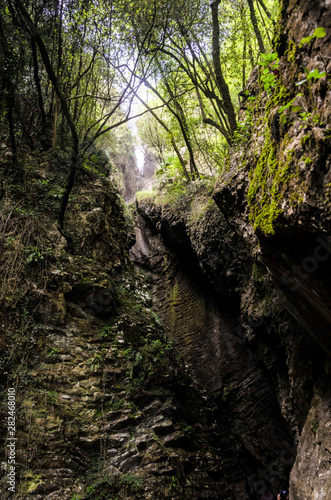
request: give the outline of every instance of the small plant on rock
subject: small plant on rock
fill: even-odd
[[[264,90],[270,93],[270,89],[276,85],[277,78],[279,73],[279,61],[278,54],[274,53],[264,54],[262,52],[261,56],[262,60],[258,63],[264,68],[261,75],[259,79],[263,82]]]
[[[125,475],[120,479],[120,485],[129,493],[135,493],[143,489],[143,481],[135,475],[129,473]]]

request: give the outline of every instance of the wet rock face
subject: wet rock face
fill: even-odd
[[[252,81],[247,87],[257,109],[262,107],[265,111],[264,116],[255,113],[256,125],[252,130],[251,138],[244,148],[239,147],[231,158],[228,178],[222,178],[213,197],[231,225],[253,248],[257,245],[256,235],[260,248],[260,258],[271,274],[278,290],[283,294],[285,307],[301,325],[322,347],[327,354],[331,356],[331,339],[327,332],[331,329],[330,286],[328,277],[331,269],[330,220],[330,150],[331,98],[330,85],[326,77],[295,85],[305,79],[304,69],[330,72],[331,64],[329,59],[331,26],[330,5],[324,1],[305,2],[297,1],[283,1],[282,14],[286,25],[275,38],[277,52],[280,58],[279,76],[270,96],[260,93]],[[321,38],[316,37],[301,46],[302,38],[312,35],[316,27],[323,27],[328,35]],[[297,95],[295,102],[301,114],[290,109],[280,114],[280,107],[285,105]],[[256,236],[252,236],[251,226],[255,227]],[[301,117],[305,110],[307,117]]]
[[[231,500],[231,493],[222,469],[220,451],[214,437],[218,433],[215,419],[205,404],[205,397],[191,378],[173,345],[164,334],[160,320],[151,309],[152,302],[149,287],[141,276],[136,274],[129,260],[127,226],[122,205],[109,181],[96,177],[93,190],[84,180],[77,185],[66,215],[65,227],[72,238],[74,253],[67,252],[66,242],[56,229],[56,222],[50,217],[38,243],[51,249],[51,257],[24,267],[24,300],[1,312],[0,333],[1,421],[7,417],[6,387],[16,387],[16,456],[19,472],[13,499],[64,500],[99,498],[127,498],[144,499],[185,498],[189,500],[203,498]],[[5,446],[1,446],[0,498],[9,498],[6,488],[7,472]],[[1,440],[5,443],[6,429],[1,427]]]
[[[329,333],[331,326],[331,314],[330,301],[331,287],[328,277],[331,271],[331,248],[329,237],[319,233],[307,233],[300,228],[297,232],[293,229],[290,233],[279,234],[263,245],[263,261],[272,275],[276,286],[284,295],[287,309],[300,324],[324,350],[331,357],[331,338]]]
[[[301,466],[309,476],[308,482],[317,497],[329,491],[328,476],[324,471],[328,452],[312,443],[311,421],[314,414],[314,427],[320,426],[320,436],[326,436],[329,423],[328,412],[321,409],[330,407],[330,396],[323,381],[329,371],[327,357],[317,342],[296,322],[287,314],[283,298],[276,292],[274,275],[270,274],[258,258],[262,253],[255,247],[257,239],[248,223],[232,210],[228,223],[218,216],[217,208],[210,205],[197,224],[192,213],[195,204],[201,206],[204,195],[200,193],[194,201],[181,205],[181,211],[170,205],[159,206],[156,199],[141,199],[137,206],[136,244],[131,250],[133,261],[151,274],[154,285],[154,303],[193,376],[206,391],[206,404],[212,406],[218,429],[218,442],[222,451],[223,466],[233,498],[258,498],[263,491],[271,488],[274,492],[288,486],[290,472],[294,463],[291,478],[292,499],[305,495],[308,490],[302,487]],[[227,266],[238,271],[228,277]],[[226,231],[233,232],[232,247]],[[314,450],[305,458],[308,446],[313,446]],[[226,300],[225,286],[229,287],[229,300]],[[223,229],[218,232],[220,220]]]
[[[330,399],[331,401],[330,383],[324,380],[319,385],[316,389],[310,410],[302,432],[298,450],[298,456],[291,473],[290,483],[291,489],[291,495],[293,500],[306,499],[318,500],[324,498],[328,498],[331,490],[330,464],[331,446],[331,436],[330,432],[331,418]]]
[[[285,361],[275,349],[280,340],[269,324],[270,320],[263,320],[263,304],[261,299],[259,315],[251,318],[253,328],[241,321],[240,303],[247,299],[243,296],[257,293],[254,287],[243,283],[251,273],[252,260],[242,242],[211,203],[205,206],[208,197],[199,193],[193,201],[182,206],[180,211],[169,205],[161,207],[149,199],[138,201],[139,216],[136,228],[136,244],[131,250],[132,258],[137,265],[150,272],[154,285],[154,303],[179,351],[183,356],[188,368],[199,384],[206,392],[207,404],[213,408],[219,431],[218,443],[221,449],[225,473],[234,498],[259,498],[262,488],[272,484],[275,491],[285,484],[295,455],[295,446],[282,415],[282,405],[288,396],[289,384]],[[296,421],[291,428],[295,433]],[[259,476],[263,473],[268,480]],[[253,307],[246,302],[245,307]]]
[[[289,310],[302,325],[317,341],[331,357],[331,340],[328,332],[331,326],[330,291],[329,275],[331,270],[330,221],[330,205],[329,186],[331,175],[330,139],[331,109],[331,98],[330,85],[325,77],[311,84],[311,94],[309,98],[305,86],[299,87],[303,95],[299,104],[308,106],[310,112],[319,114],[320,118],[317,124],[290,122],[286,130],[280,130],[280,150],[283,144],[289,143],[288,149],[295,149],[296,167],[300,169],[299,179],[286,194],[284,202],[284,217],[275,233],[275,239],[263,241],[265,248],[263,257],[276,282],[288,300]],[[310,3],[295,1],[284,2],[284,14],[286,21],[286,28],[279,47],[284,82],[291,90],[304,74],[303,68],[324,70],[329,74],[331,67],[329,56],[331,25],[330,5],[328,1],[321,0]],[[299,46],[302,38],[312,34],[316,27],[323,27],[328,35],[313,41],[296,50],[291,60],[290,49]],[[304,184],[304,202],[295,209],[289,201],[294,190],[298,189],[300,181]]]
[[[328,433],[330,396],[324,377],[330,378],[329,361],[331,353],[330,264],[330,105],[330,85],[326,77],[312,82],[309,90],[307,85],[295,86],[305,76],[303,67],[330,72],[330,2],[321,0],[312,2],[283,1],[282,14],[286,28],[275,38],[277,51],[280,58],[280,77],[270,97],[262,94],[264,118],[257,114],[250,141],[231,155],[229,178],[222,178],[214,194],[214,199],[234,231],[240,235],[252,254],[264,265],[281,300],[281,304],[295,320],[291,328],[279,329],[280,345],[285,346],[290,390],[289,397],[281,400],[282,412],[288,423],[296,431],[298,438],[298,454],[291,474],[290,499],[327,498],[331,495],[331,486],[326,464],[327,446],[323,447],[324,436]],[[299,92],[303,93],[295,102],[306,111],[317,115],[314,123],[309,117],[302,121],[298,113],[285,110],[285,120],[281,124],[279,109]],[[327,35],[300,46],[301,39],[312,34],[317,27],[324,27]],[[255,78],[248,86],[251,95],[259,100]],[[310,371],[308,377],[303,365]],[[319,428],[320,439],[315,437]],[[258,346],[258,333],[254,342]],[[301,411],[294,410],[299,404]],[[277,317],[274,327],[280,322]]]
[[[217,226],[208,225],[204,217],[200,215],[198,223],[192,219],[192,226],[187,221],[185,212],[177,211],[169,207],[161,211],[154,203],[140,202],[138,209],[141,214],[136,225],[136,243],[130,250],[134,262],[150,271],[154,279],[154,301],[180,351],[196,377],[209,394],[220,391],[223,377],[231,372],[233,359],[236,354],[234,346],[236,342],[240,345],[240,339],[236,332],[237,325],[233,318],[239,310],[237,302],[232,302],[233,314],[226,314],[226,308],[231,306],[225,291],[231,292],[231,286],[235,286],[234,276],[238,277],[234,270],[237,264],[232,253],[221,253],[219,246],[230,249],[225,233],[222,238],[219,233],[213,231]],[[211,283],[206,279],[207,275],[219,290],[211,289]],[[209,209],[207,219],[211,216]]]
[[[107,492],[111,498],[117,494],[129,498],[200,498],[199,490],[208,488],[208,498],[219,498],[222,482],[219,451],[211,444],[207,431],[214,424],[203,407],[201,396],[190,384],[183,367],[171,348],[159,340],[136,348],[136,358],[130,344],[125,341],[122,332],[68,304],[66,321],[62,328],[50,326],[41,330],[26,373],[29,383],[28,391],[21,386],[18,391],[19,417],[17,457],[21,464],[28,463],[28,468],[22,466],[22,480],[18,487],[19,493],[10,498],[59,499],[69,500],[75,495],[83,495],[90,490],[95,495]],[[158,357],[158,366],[153,367],[153,357]],[[153,372],[145,376],[144,371],[148,366]]]

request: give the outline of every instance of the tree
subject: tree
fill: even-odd
[[[234,108],[231,98],[228,86],[224,78],[220,60],[220,32],[218,14],[218,7],[221,0],[213,0],[210,4],[211,9],[212,13],[212,24],[213,28],[212,41],[212,53],[214,69],[217,86],[223,101],[224,109],[229,121],[230,126],[231,136],[232,136],[236,128],[236,120]]]
[[[6,0],[0,8],[0,39],[3,50],[0,56],[3,124],[4,136],[10,147],[13,163],[18,163],[20,148],[71,148],[71,166],[58,218],[59,228],[63,230],[65,212],[77,171],[82,168],[83,158],[99,138],[132,118],[132,100],[143,83],[157,96],[155,106],[146,105],[141,113],[150,113],[164,131],[170,146],[175,150],[186,178],[197,178],[207,162],[212,165],[219,160],[222,148],[231,145],[236,127],[237,94],[242,88],[249,70],[253,65],[260,45],[267,46],[266,36],[271,25],[271,0],[222,0],[179,0],[172,2],[165,0],[149,0],[117,2],[100,1],[96,3],[77,0],[56,0],[44,3],[39,0]]]
[[[104,31],[102,23],[95,22],[107,19],[107,34],[111,38],[111,13],[106,3],[100,2],[98,8],[88,4],[86,8],[75,2],[65,4],[61,1],[56,6],[54,15],[49,11],[45,17],[51,17],[57,28],[57,34],[49,45],[46,35],[42,38],[38,25],[40,18],[36,6],[25,5],[23,0],[9,0],[9,6],[12,22],[19,28],[31,45],[34,67],[35,82],[38,92],[40,113],[43,122],[45,118],[44,104],[39,74],[37,47],[51,88],[50,107],[53,112],[53,148],[57,143],[57,132],[60,112],[63,117],[63,129],[68,128],[71,139],[71,164],[66,186],[62,197],[58,220],[59,231],[63,232],[64,218],[70,194],[74,184],[77,171],[81,167],[83,157],[99,137],[124,123],[130,119],[130,104],[134,94],[132,89],[137,86],[132,75],[126,85],[120,82],[114,85],[115,78],[109,78],[111,66],[114,75],[114,61],[118,56],[117,47],[113,50],[107,50],[102,41]],[[134,56],[134,68],[138,63],[141,52],[147,41],[146,36],[139,51]],[[121,49],[121,55],[125,54],[128,60],[132,60],[132,52]],[[78,62],[74,55],[76,45],[80,48]],[[127,111],[123,114],[122,107],[127,104]],[[28,7],[34,15],[35,22],[28,11]],[[87,35],[87,26],[91,27],[91,32]],[[81,36],[81,27],[85,30]],[[64,4],[68,10],[64,12]]]
[[[249,7],[251,20],[254,30],[258,43],[260,52],[264,53],[266,50],[263,41],[261,33],[259,29],[257,18],[255,12],[253,1],[254,0],[247,0]]]
[[[263,39],[259,26],[264,20],[258,21],[253,4],[235,0],[211,0],[210,5],[210,15],[206,9],[206,2],[202,0],[195,0],[188,2],[180,0],[166,9],[162,1],[159,6],[164,7],[162,20],[155,14],[158,21],[150,36],[150,48],[144,59],[145,64],[149,66],[150,73],[154,80],[163,83],[166,90],[163,94],[163,99],[174,109],[180,101],[176,100],[172,83],[180,71],[194,88],[203,123],[217,128],[230,146],[237,126],[236,115],[237,94],[245,83],[246,75],[246,55],[247,49],[251,68],[254,64],[253,50],[254,40],[265,50]],[[144,21],[140,24],[140,17],[131,12],[131,22],[138,34],[138,39],[144,31]],[[242,65],[241,77],[238,78],[238,59]],[[263,1],[264,11],[271,15]],[[194,157],[194,153],[190,153],[190,158]],[[145,8],[142,2],[141,11]],[[146,83],[152,88],[150,81]],[[178,93],[182,93],[182,89],[178,89]],[[179,115],[181,119],[183,115],[181,111]],[[232,79],[228,80],[231,72]]]

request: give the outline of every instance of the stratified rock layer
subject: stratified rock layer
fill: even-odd
[[[194,194],[164,204],[159,196],[140,198],[137,206],[140,220],[134,257],[139,264],[154,273],[156,300],[172,335],[192,372],[206,389],[218,412],[221,439],[226,434],[225,456],[234,458],[233,463],[225,458],[225,467],[236,498],[258,498],[264,489],[286,488],[289,480],[291,500],[316,498],[327,499],[331,496],[330,453],[328,441],[330,422],[329,410],[331,403],[329,390],[331,343],[330,277],[331,267],[330,220],[330,85],[327,77],[314,80],[298,89],[297,83],[305,77],[304,67],[330,73],[330,5],[328,1],[304,2],[298,0],[282,2],[282,18],[286,20],[274,39],[280,60],[279,77],[269,94],[260,90],[256,71],[248,85],[254,123],[249,140],[243,146],[239,145],[231,152],[228,172],[221,176],[213,196],[221,214],[198,188]],[[324,27],[327,35],[300,46],[301,38],[312,34],[317,27]],[[280,109],[299,92],[296,104],[307,114],[303,116],[289,106],[281,119]],[[185,333],[175,327],[177,314]],[[194,344],[199,346],[200,358],[190,348]],[[174,261],[179,270],[173,275]],[[170,272],[164,262],[171,263]]]
[[[6,387],[16,388],[16,490],[14,494],[7,490],[8,463],[5,445],[1,447],[2,476],[0,486],[1,498],[48,500],[64,500],[98,498],[158,499],[171,498],[200,499],[231,498],[222,466],[215,419],[205,404],[205,395],[189,377],[182,360],[164,333],[159,319],[152,310],[149,286],[134,270],[129,258],[130,224],[124,213],[124,207],[110,182],[105,177],[94,174],[92,190],[89,180],[79,179],[66,214],[65,227],[71,248],[57,230],[52,206],[46,211],[43,205],[41,218],[11,214],[11,200],[4,207],[4,217],[13,216],[7,226],[11,237],[20,231],[21,217],[34,238],[38,236],[38,247],[31,244],[6,246],[2,255],[6,263],[21,262],[15,274],[7,274],[1,288],[6,294],[2,299],[3,308],[0,325],[1,369],[1,417],[4,422],[8,415]],[[43,161],[43,168],[35,164],[34,175],[30,177],[32,195],[37,206],[41,183],[36,182],[45,166]],[[16,290],[5,289],[8,280],[16,280]],[[7,431],[4,426],[1,431],[2,443],[6,443]],[[31,248],[28,260],[25,248]]]

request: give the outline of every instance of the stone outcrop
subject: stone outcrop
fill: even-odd
[[[232,160],[228,179],[222,180],[216,190],[214,198],[223,213],[227,214],[229,222],[252,248],[259,242],[259,259],[266,267],[282,299],[283,306],[312,340],[305,340],[309,347],[302,346],[300,356],[288,353],[287,362],[294,389],[292,396],[295,402],[309,400],[310,391],[306,392],[301,382],[306,377],[300,368],[304,358],[311,370],[310,383],[303,385],[314,387],[308,415],[305,424],[300,417],[298,455],[291,474],[290,499],[329,498],[331,489],[328,446],[323,446],[323,437],[316,442],[314,428],[319,430],[321,436],[328,433],[330,423],[327,412],[322,416],[321,409],[330,407],[330,397],[324,377],[329,378],[329,358],[331,354],[330,320],[330,206],[329,186],[330,180],[330,84],[327,76],[296,86],[305,76],[304,67],[309,71],[316,69],[329,75],[331,70],[329,54],[330,46],[331,19],[329,2],[317,1],[310,4],[299,1],[284,1],[282,14],[286,22],[285,27],[276,38],[276,48],[280,57],[279,80],[271,96],[257,95],[254,83],[249,86],[250,95],[255,96],[258,103],[265,102],[266,115],[264,122],[258,121],[244,152],[239,149]],[[280,107],[298,95],[298,89],[301,95],[293,102],[301,107],[301,113],[289,108],[283,112],[285,119],[281,120]],[[301,44],[302,38],[313,34],[316,27],[323,27],[328,35],[321,38],[313,37],[310,42]],[[312,356],[311,347],[314,342],[320,346],[319,360],[313,358],[319,353],[316,347]],[[248,236],[247,225],[255,225],[255,235]],[[290,342],[293,346],[300,342],[295,336]],[[289,334],[282,340],[289,346]],[[317,418],[312,425],[311,420],[314,414]],[[240,162],[245,168],[237,168]]]
[[[153,180],[154,174],[158,167],[158,163],[154,155],[150,149],[146,146],[144,148],[144,160],[143,169],[142,176],[143,174],[144,183],[145,183],[149,180]]]
[[[5,445],[1,447],[1,498],[48,500],[55,499],[64,500],[98,498],[158,499],[171,498],[229,498],[218,446],[214,438],[217,428],[214,417],[205,405],[205,395],[190,378],[181,358],[163,331],[160,321],[151,308],[152,301],[149,286],[135,271],[129,259],[132,223],[113,186],[105,176],[96,173],[80,178],[73,192],[65,220],[65,230],[70,246],[56,228],[55,218],[57,213],[53,193],[57,193],[62,181],[43,157],[30,174],[28,206],[22,213],[12,214],[12,199],[6,198],[3,207],[4,236],[7,244],[2,247],[1,286],[2,309],[0,326],[1,410],[1,420],[8,418],[7,387],[14,387],[16,396],[16,490],[14,495],[7,490],[8,463]],[[51,183],[38,182],[48,167]],[[1,431],[1,443],[6,443],[7,432],[4,426]],[[7,264],[17,262],[15,269]]]
[[[121,196],[125,199],[130,199],[141,187],[143,179],[142,173],[139,171],[135,151],[135,145],[136,139],[129,128],[124,128],[121,135],[107,145],[106,150],[112,166],[112,179],[119,190]]]
[[[329,497],[331,493],[329,435],[330,379],[330,253],[330,86],[326,77],[295,86],[305,75],[304,69],[330,72],[330,4],[322,0],[311,3],[296,1],[283,1],[281,12],[286,25],[275,36],[275,46],[280,59],[279,76],[270,93],[261,91],[256,70],[247,87],[251,103],[244,103],[255,122],[248,140],[232,150],[228,173],[221,176],[213,196],[218,208],[212,206],[203,189],[169,203],[154,195],[138,198],[137,242],[132,254],[137,263],[151,272],[155,283],[155,301],[173,338],[194,376],[207,391],[209,404],[221,415],[218,422],[226,469],[234,498],[258,498],[263,489],[285,487],[289,480],[291,500]],[[313,37],[309,43],[301,45],[301,38],[312,34],[317,27],[324,27],[327,35],[321,38]],[[280,109],[300,92],[294,104],[301,107],[299,111],[288,106],[282,113]],[[199,346],[199,355],[192,349],[192,345]],[[225,456],[235,457],[233,464]],[[225,447],[222,435],[227,437]],[[273,431],[266,424],[269,420]]]
[[[279,76],[276,84],[270,95],[260,91],[253,80],[248,86],[250,98],[255,100],[250,112],[255,113],[256,124],[244,149],[239,147],[233,156],[227,177],[221,179],[214,196],[216,202],[231,224],[246,238],[247,226],[254,225],[261,251],[261,259],[272,274],[275,285],[285,296],[288,310],[324,349],[326,353],[331,354],[331,341],[328,332],[331,325],[329,273],[331,268],[330,249],[330,153],[331,139],[330,90],[328,78],[312,79],[299,86],[295,84],[305,79],[304,69],[325,71],[328,76],[331,70],[331,64],[329,59],[331,23],[329,2],[317,1],[310,5],[300,1],[284,1],[283,6],[283,17],[285,21],[275,39],[275,47],[280,58]],[[327,35],[321,38],[314,38],[308,43],[301,45],[302,38],[312,34],[317,27],[324,27]],[[280,113],[281,108],[293,98],[300,111],[293,111],[291,106]],[[266,111],[262,118],[258,111],[262,106]]]
[[[173,204],[161,206],[151,198],[140,199],[137,206],[139,215],[136,231],[136,243],[131,252],[134,262],[150,272],[154,283],[154,303],[168,329],[170,336],[183,356],[189,370],[201,388],[206,391],[208,405],[212,410],[217,422],[222,459],[231,498],[257,498],[264,487],[272,486],[275,491],[286,483],[295,454],[295,443],[293,439],[298,428],[296,422],[292,425],[286,425],[283,408],[295,419],[291,413],[290,384],[283,351],[276,345],[281,342],[268,317],[273,304],[281,311],[276,294],[272,296],[269,283],[263,285],[271,294],[266,300],[251,276],[254,260],[236,234],[228,225],[222,214],[203,191],[184,201],[180,207]],[[241,314],[241,307],[251,308],[251,316],[246,320]],[[288,319],[285,312],[281,325],[286,329]]]
[[[137,204],[136,245],[130,250],[134,262],[150,273],[154,284],[154,304],[168,329],[170,335],[183,357],[192,376],[206,393],[206,403],[212,410],[217,422],[222,461],[232,498],[259,498],[263,490],[269,487],[275,492],[288,484],[290,472],[292,468],[291,491],[292,498],[297,498],[295,491],[302,493],[302,482],[299,489],[295,490],[296,470],[305,456],[302,443],[308,446],[311,430],[311,411],[316,415],[315,427],[321,417],[321,433],[325,434],[329,421],[327,415],[323,419],[317,404],[328,407],[330,403],[328,392],[322,392],[329,369],[328,357],[304,328],[293,319],[286,309],[284,298],[278,293],[271,276],[263,264],[260,251],[255,247],[256,237],[244,220],[234,230],[203,189],[178,203],[161,204],[151,195],[140,199]],[[327,473],[322,476],[316,462],[306,459],[305,468],[309,469],[315,492],[327,491],[330,486]],[[319,448],[319,463],[327,467],[327,448]]]

